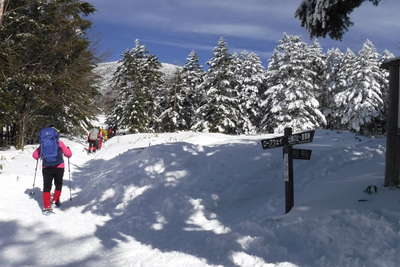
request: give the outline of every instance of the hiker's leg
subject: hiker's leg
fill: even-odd
[[[57,168],[57,169],[54,176],[55,189],[53,198],[53,202],[55,203],[59,203],[60,201],[60,197],[62,189],[63,182],[64,168]]]
[[[43,168],[42,172],[43,176],[43,191],[42,195],[43,205],[43,209],[47,209],[51,208],[50,197],[50,193],[52,185],[53,176],[52,175],[52,170],[50,170],[54,168]]]

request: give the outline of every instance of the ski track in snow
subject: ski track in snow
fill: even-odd
[[[384,151],[385,138],[357,138],[349,132],[317,131],[313,143],[297,146],[313,149],[311,161],[295,161],[295,207],[288,215],[283,215],[284,205],[281,149],[262,150],[259,140],[273,135],[247,136],[233,136],[187,132],[166,134],[141,134],[117,136],[106,142],[104,148],[95,154],[85,154],[82,140],[62,138],[74,153],[70,161],[71,181],[67,167],[65,171],[61,209],[55,209],[55,214],[45,216],[41,214],[41,199],[42,177],[39,165],[34,188],[32,186],[36,161],[30,157],[36,146],[27,146],[24,151],[8,150],[0,151],[0,252],[0,267],[39,266],[100,266],[170,267],[237,266],[244,267],[343,266],[397,266],[400,243],[400,220],[398,190],[383,187]],[[362,190],[369,184],[377,184],[379,194],[367,195]],[[359,198],[365,198],[368,202],[358,202]]]

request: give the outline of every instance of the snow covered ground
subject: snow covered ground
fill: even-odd
[[[318,130],[313,143],[296,146],[313,149],[311,161],[296,160],[294,164],[295,196],[295,208],[288,214],[284,215],[284,184],[282,176],[282,148],[262,150],[259,140],[270,136],[230,136],[219,134],[204,134],[189,132],[165,134],[141,134],[117,136],[108,141],[103,149],[92,156],[84,152],[84,140],[62,138],[74,153],[70,161],[71,172],[66,168],[62,197],[63,206],[51,216],[41,215],[41,192],[42,184],[41,167],[37,170],[36,185],[32,188],[36,162],[31,155],[36,146],[27,146],[24,151],[8,150],[0,152],[0,267],[41,266],[105,266],[165,267],[236,266],[246,267],[295,266],[399,266],[400,236],[400,189],[383,188],[384,170],[385,138],[356,137],[353,133]],[[362,191],[370,184],[378,185],[378,193],[369,195]]]

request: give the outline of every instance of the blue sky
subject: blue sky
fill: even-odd
[[[281,39],[284,32],[302,36],[303,41],[310,43],[309,35],[300,25],[299,20],[294,17],[295,11],[301,1],[297,0],[143,0],[85,0],[96,6],[97,12],[89,17],[93,24],[89,32],[89,38],[94,41],[94,47],[98,54],[102,54],[102,61],[106,62],[120,59],[122,52],[134,46],[134,40],[139,39],[148,49],[150,53],[156,55],[161,62],[181,65],[185,63],[187,56],[192,49],[198,53],[202,65],[212,57],[212,51],[221,35],[225,39],[231,52],[236,52],[244,50],[256,52],[265,65],[277,43]],[[400,55],[400,0],[384,0],[377,8],[367,1],[350,15],[354,24],[344,36],[343,41],[334,41],[328,37],[319,39],[321,46],[326,50],[336,46],[344,51],[349,48],[357,52],[366,39],[372,40],[380,53],[386,48],[397,56]]]

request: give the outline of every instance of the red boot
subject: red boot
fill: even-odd
[[[60,200],[61,190],[55,190],[54,193],[53,197],[53,201],[58,208],[61,205]]]
[[[43,202],[43,210],[51,210],[50,193],[51,192],[43,192],[42,196]]]

